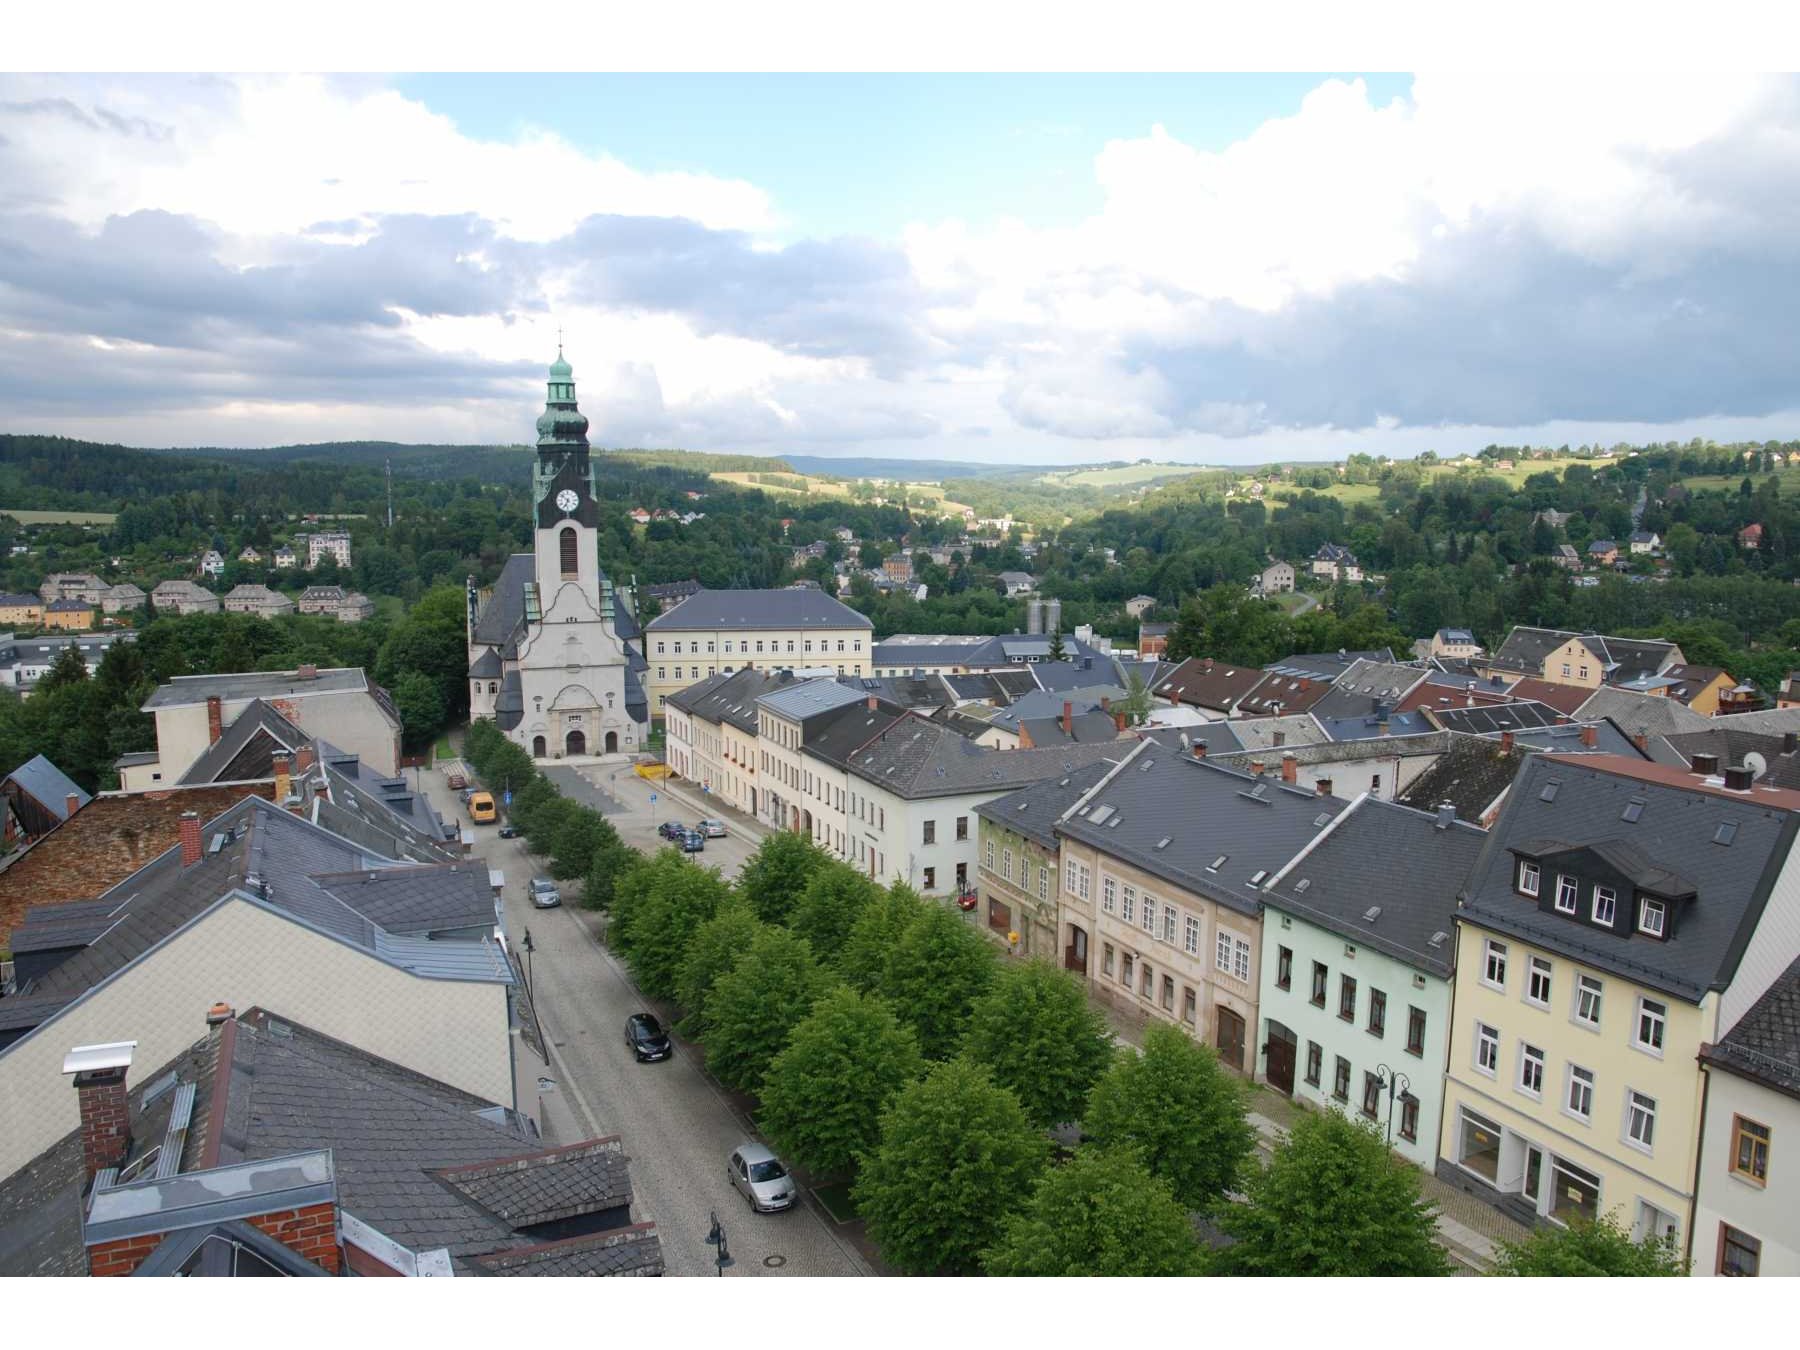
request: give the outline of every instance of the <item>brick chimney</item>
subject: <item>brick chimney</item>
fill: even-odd
[[[63,1073],[71,1075],[78,1095],[85,1185],[101,1170],[123,1164],[130,1145],[129,1116],[126,1080],[136,1041],[74,1047],[65,1058]]]
[[[1260,757],[1251,761],[1250,768],[1253,776],[1260,777],[1264,775],[1266,767],[1265,763]]]
[[[181,852],[181,864],[185,868],[199,862],[203,854],[201,827],[198,812],[188,811],[180,816],[179,833]]]
[[[1640,752],[1648,754],[1648,726],[1640,725],[1631,739],[1633,743]]]
[[[1204,760],[1207,756],[1208,747],[1206,740],[1194,740],[1192,747],[1192,753],[1194,758],[1198,760]]]
[[[272,755],[274,778],[274,798],[277,805],[286,804],[292,794],[292,779],[289,753],[285,751],[277,751]]]
[[[303,775],[309,772],[313,768],[316,757],[316,750],[314,744],[309,742],[301,745],[294,753],[293,764],[294,772]]]
[[[1297,784],[1297,756],[1292,752],[1287,752],[1282,756],[1281,765],[1281,771],[1282,781],[1286,784]]]
[[[1326,797],[1331,795],[1332,787],[1332,779],[1328,777],[1320,777],[1315,779],[1315,789],[1317,796]]]
[[[66,795],[65,803],[66,817],[72,817],[79,811],[81,804],[79,796],[73,793]]]
[[[306,663],[299,666],[295,673],[295,678],[299,680],[312,680],[317,678],[319,672],[315,663]]]
[[[209,696],[206,700],[209,744],[216,743],[222,735],[222,720],[221,701],[218,696]]]
[[[1502,754],[1511,754],[1514,747],[1514,739],[1512,730],[1503,730],[1501,734],[1500,743]]]
[[[1065,736],[1072,736],[1072,701],[1064,700],[1061,718],[1062,729]]]
[[[877,710],[878,701],[877,695],[871,694],[867,698],[866,703],[867,709],[872,712]]]
[[[1581,727],[1580,735],[1582,746],[1591,749],[1597,747],[1597,727],[1591,723]]]
[[[1126,729],[1126,712],[1119,710],[1114,710],[1112,714],[1115,726],[1117,732],[1122,734]]]

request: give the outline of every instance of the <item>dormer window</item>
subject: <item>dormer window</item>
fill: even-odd
[[[1665,933],[1666,909],[1665,902],[1659,899],[1646,897],[1641,901],[1638,928],[1641,933],[1661,939]]]
[[[1592,916],[1594,922],[1603,926],[1612,927],[1616,917],[1617,900],[1616,893],[1612,888],[1596,886],[1593,893]]]
[[[1539,894],[1540,870],[1537,864],[1530,862],[1521,862],[1519,870],[1517,888],[1521,894],[1535,898]]]
[[[1559,875],[1555,907],[1558,912],[1571,915],[1577,912],[1578,884],[1575,878],[1565,875]]]

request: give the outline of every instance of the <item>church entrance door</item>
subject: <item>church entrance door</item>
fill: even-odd
[[[604,750],[606,754],[614,754],[618,752],[618,737],[616,732],[610,730],[605,733],[604,742]]]
[[[579,729],[570,731],[567,735],[565,745],[565,753],[569,756],[577,756],[586,754],[586,743],[584,733]]]
[[[547,751],[545,736],[539,735],[533,738],[532,745],[532,756],[539,759],[546,757]]]

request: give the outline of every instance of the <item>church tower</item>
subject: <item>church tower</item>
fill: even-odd
[[[533,506],[535,530],[535,598],[547,609],[564,587],[575,586],[594,613],[610,615],[610,593],[603,594],[597,559],[597,488],[588,440],[588,419],[579,411],[571,368],[559,348],[558,359],[550,366],[546,407],[537,421],[537,454],[533,469]]]

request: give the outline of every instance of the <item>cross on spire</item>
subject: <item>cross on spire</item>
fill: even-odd
[[[559,360],[563,355],[563,329],[559,322],[558,333],[558,350]]]

